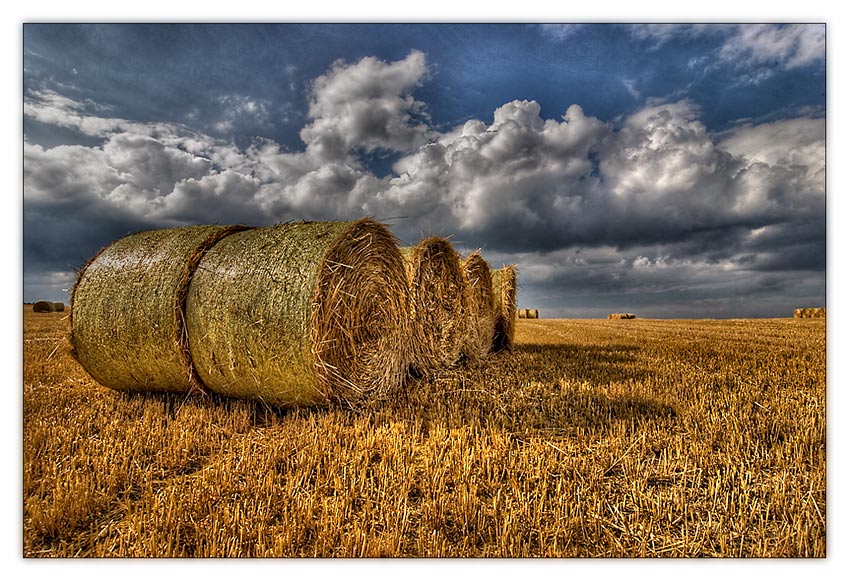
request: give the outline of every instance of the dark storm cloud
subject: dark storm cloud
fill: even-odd
[[[824,241],[824,119],[798,118],[737,127],[714,135],[701,120],[702,108],[689,99],[650,99],[630,114],[611,122],[588,115],[579,104],[568,105],[557,118],[545,117],[537,100],[512,100],[496,108],[490,119],[473,119],[442,132],[431,123],[427,106],[413,95],[432,75],[425,54],[416,50],[396,62],[367,57],[351,62],[338,61],[309,85],[308,116],[301,132],[304,148],[296,152],[269,138],[242,147],[223,131],[269,114],[268,106],[234,92],[218,101],[230,112],[217,136],[192,130],[182,123],[132,121],[113,115],[111,110],[46,89],[34,90],[25,98],[25,115],[39,123],[61,127],[98,140],[98,144],[49,147],[25,143],[25,267],[33,290],[82,261],[114,237],[139,228],[213,222],[266,224],[293,219],[350,219],[367,214],[381,218],[395,217],[393,231],[410,243],[423,234],[450,234],[462,248],[484,247],[492,263],[518,263],[522,274],[521,298],[567,315],[632,305],[659,315],[712,310],[724,315],[745,315],[747,296],[761,300],[756,315],[784,310],[776,296],[811,298],[822,292]],[[393,152],[398,157],[389,176],[377,177],[367,162],[377,152]]]

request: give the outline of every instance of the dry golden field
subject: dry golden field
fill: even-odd
[[[393,556],[726,557],[775,556],[820,557],[826,556],[826,341],[824,320],[520,320],[515,349],[430,380],[412,380],[404,392],[357,409],[304,409],[280,412],[247,402],[202,396],[123,395],[96,384],[69,355],[67,313],[33,313],[27,305],[24,312],[23,413],[23,556],[72,556]]]

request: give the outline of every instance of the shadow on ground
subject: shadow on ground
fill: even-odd
[[[616,421],[676,416],[673,407],[663,402],[635,396],[608,397],[607,388],[614,383],[641,382],[652,373],[640,363],[638,346],[623,344],[596,346],[573,344],[558,345],[522,344],[510,351],[491,355],[484,359],[441,372],[429,378],[410,378],[402,389],[384,397],[356,405],[336,405],[325,408],[302,407],[289,409],[271,407],[261,402],[231,399],[215,395],[131,394],[121,397],[161,400],[167,421],[173,420],[183,405],[247,409],[253,426],[259,428],[273,426],[291,419],[315,415],[336,414],[342,423],[367,422],[381,424],[400,421],[413,423],[424,432],[436,423],[452,427],[471,425],[484,425],[513,432],[545,430],[570,432],[579,428],[598,429]]]

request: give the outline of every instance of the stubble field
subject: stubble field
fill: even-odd
[[[402,392],[358,408],[275,410],[249,402],[204,396],[121,394],[96,384],[69,354],[67,313],[34,313],[25,305],[23,343],[23,555],[27,557],[333,556],[576,557],[822,557],[826,555],[826,345],[825,320],[519,320],[515,348],[431,379],[412,380]]]

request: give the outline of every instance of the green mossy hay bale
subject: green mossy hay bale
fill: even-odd
[[[494,301],[492,291],[492,280],[490,267],[479,251],[473,251],[462,263],[462,269],[464,274],[468,296],[468,326],[463,351],[468,358],[473,359],[484,357],[490,352],[495,326],[495,320]]]
[[[32,307],[33,312],[40,313],[44,313],[56,311],[55,310],[52,302],[44,301],[39,301],[34,303]]]
[[[367,396],[380,397],[401,386],[409,361],[407,353],[408,320],[407,313],[408,290],[403,261],[394,236],[382,225],[368,218],[354,222],[299,222],[260,228],[228,237],[205,255],[191,283],[185,307],[192,359],[203,382],[211,390],[223,396],[249,398],[279,407],[353,401]]]
[[[495,324],[492,348],[494,352],[509,350],[513,347],[517,313],[516,304],[517,268],[511,265],[497,270],[491,270],[491,276],[494,300]]]
[[[65,305],[61,302],[52,302],[53,311],[60,312],[64,312],[65,308]]]
[[[189,357],[183,308],[189,283],[196,267],[206,251],[223,238],[246,228],[241,226],[192,226],[139,232],[120,239],[100,251],[80,272],[71,294],[71,339],[74,356],[99,384],[121,391],[187,392],[200,386]]]
[[[402,248],[410,291],[409,313],[411,320],[410,350],[412,355],[411,365],[417,373],[428,375],[440,369],[457,364],[463,351],[466,332],[465,328],[468,294],[459,255],[448,240],[441,237],[433,236],[422,240],[417,246]]]

